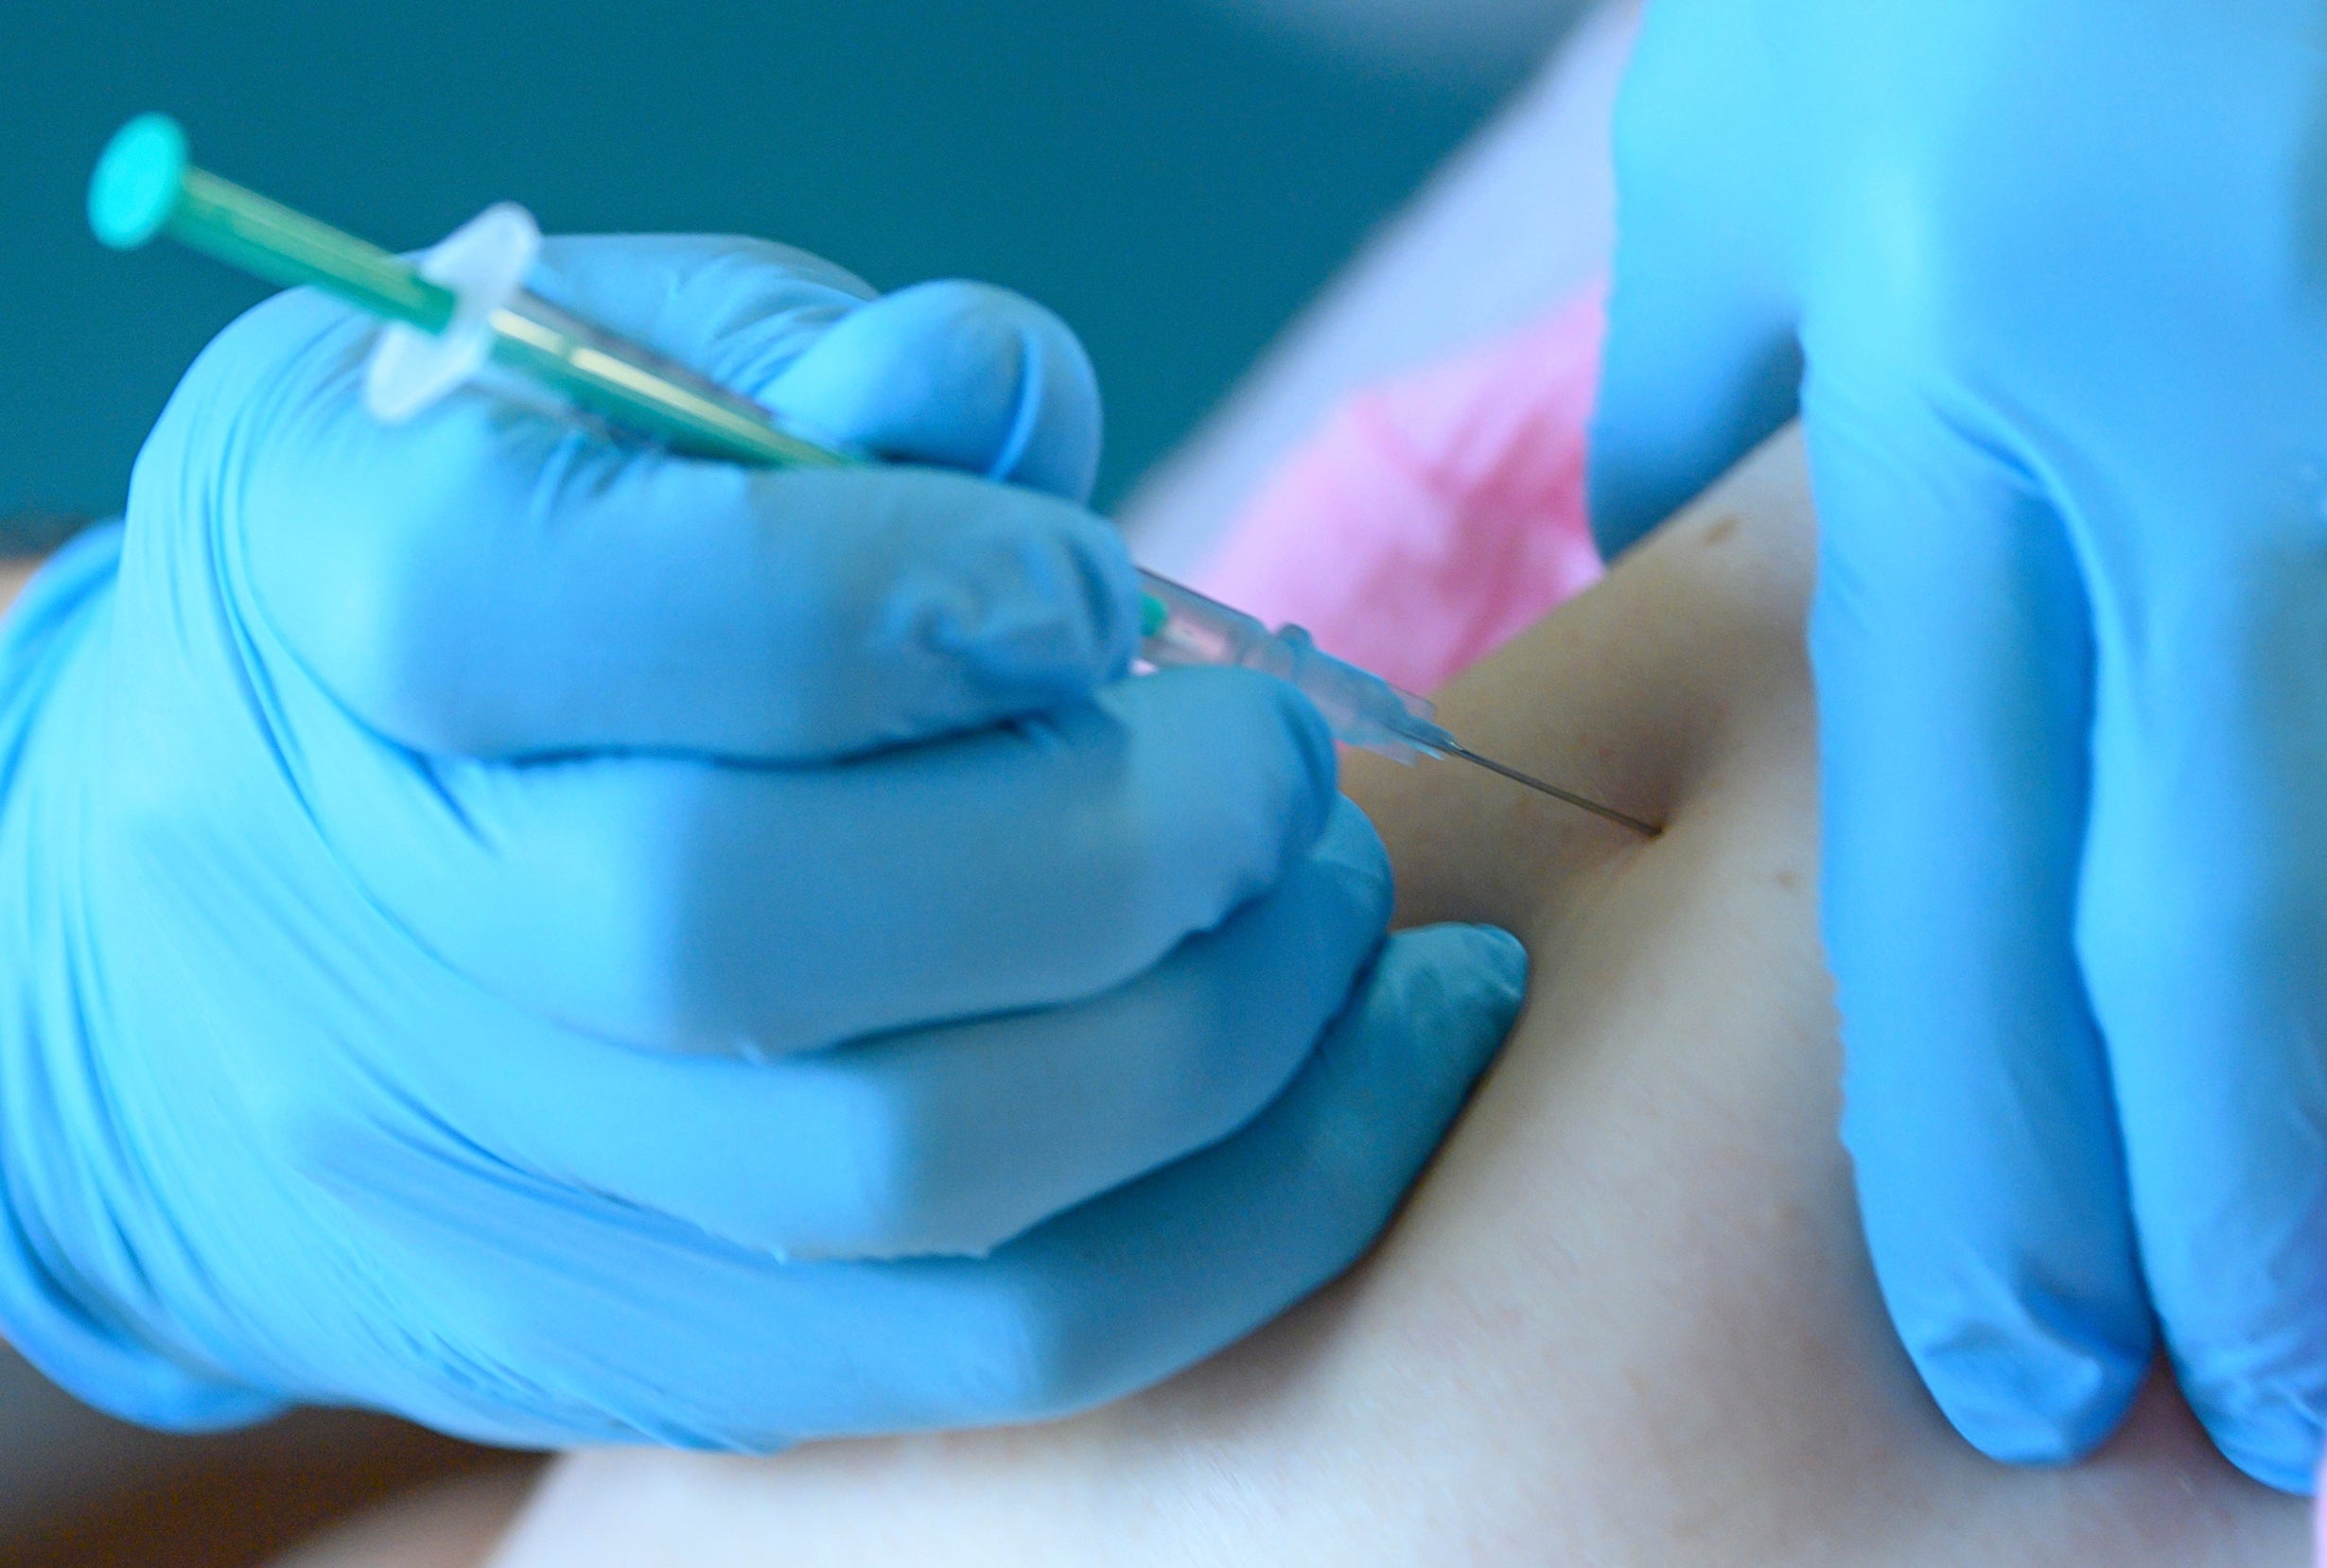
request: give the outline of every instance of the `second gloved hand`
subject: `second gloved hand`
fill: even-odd
[[[1390,873],[1371,828],[1336,793],[1332,744],[1290,689],[1238,671],[1123,679],[1136,636],[1136,590],[1121,541],[1080,505],[1097,460],[1098,414],[1089,364],[1056,320],[997,290],[936,284],[881,300],[813,258],[742,240],[551,241],[540,290],[898,466],[846,472],[760,473],[607,444],[473,393],[383,430],[359,407],[368,324],[309,292],[277,298],[224,333],[188,375],[138,460],[127,525],[77,542],[35,582],[4,634],[0,958],[12,1027],[0,1039],[0,1328],[66,1387],[131,1418],[189,1427],[245,1420],[288,1401],[359,1402],[487,1440],[772,1446],[808,1436],[1041,1417],[1147,1383],[1250,1329],[1348,1264],[1387,1218],[1516,1009],[1524,958],[1501,932],[1443,929],[1383,941]]]
[[[2113,1431],[2163,1345],[2192,1407],[2231,1459],[2275,1487],[2308,1490],[2327,1416],[2327,180],[2322,180],[2321,8],[2311,0],[1657,0],[1618,113],[1619,249],[1595,457],[1595,512],[1611,547],[1640,533],[1800,406],[1820,514],[1821,555],[1811,638],[1821,716],[1827,923],[1847,1047],[1846,1124],[1875,1265],[1903,1341],[1948,1417],[1989,1455],[2027,1462],[2079,1456]]]

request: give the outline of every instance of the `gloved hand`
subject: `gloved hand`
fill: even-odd
[[[1056,320],[996,290],[937,284],[874,302],[846,274],[774,246],[712,238],[552,241],[542,291],[686,359],[827,434],[924,465],[843,473],[759,473],[613,446],[472,393],[390,431],[359,407],[367,325],[310,292],[272,300],[223,334],[188,375],[139,457],[127,520],[54,561],[0,637],[6,1034],[0,1037],[0,1324],[53,1377],[109,1410],[181,1427],[239,1421],[290,1400],[361,1402],[481,1438],[541,1444],[643,1439],[761,1449],[807,1436],[1046,1416],[1154,1380],[1254,1326],[1348,1264],[1385,1221],[1512,1019],[1525,961],[1504,933],[1440,928],[1381,943],[1391,889],[1380,844],[1335,789],[1334,751],[1313,709],[1265,677],[1210,671],[1121,681],[1137,634],[1134,581],[1119,538],[1082,507],[1098,444],[1090,367]]]
[[[2162,1338],[2188,1401],[2230,1458],[2277,1488],[2308,1490],[2327,1403],[2327,91],[2317,61],[2327,13],[2310,0],[2194,6],[2156,0],[1656,0],[1618,111],[1619,246],[1593,484],[1604,545],[1626,545],[1793,411],[1798,379],[1823,538],[1811,640],[1822,716],[1827,930],[1846,1033],[1846,1125],[1876,1268],[1900,1334],[1943,1409],[1971,1442],[2006,1460],[2076,1456],[2116,1426]]]

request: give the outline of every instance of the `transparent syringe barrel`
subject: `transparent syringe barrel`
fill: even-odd
[[[489,315],[494,359],[572,407],[689,455],[759,465],[828,467],[854,464],[864,459],[804,438],[778,426],[769,410],[685,366],[522,289]]]
[[[1292,624],[1272,632],[1255,618],[1143,569],[1141,585],[1158,609],[1150,614],[1141,655],[1156,668],[1233,664],[1283,678],[1303,692],[1319,709],[1338,740],[1408,762],[1450,737],[1433,722],[1431,703],[1319,649],[1304,630]]]

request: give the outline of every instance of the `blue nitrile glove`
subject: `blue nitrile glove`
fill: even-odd
[[[1981,1449],[2014,1461],[2079,1455],[2112,1431],[2162,1341],[2191,1404],[2231,1459],[2275,1487],[2307,1490],[2327,1409],[2327,9],[2313,0],[1656,0],[1619,113],[1619,249],[1593,485],[1604,544],[1633,540],[1793,410],[1798,376],[1823,535],[1811,641],[1823,723],[1827,930],[1846,1027],[1848,1141],[1877,1270],[1901,1335],[1948,1417]]]
[[[6,1034],[0,1036],[0,1325],[53,1377],[107,1409],[173,1426],[235,1422],[292,1400],[361,1402],[476,1437],[538,1444],[644,1439],[759,1449],[806,1436],[1038,1417],[1129,1390],[1246,1332],[1348,1264],[1385,1221],[1512,1019],[1525,960],[1504,933],[1443,927],[1383,942],[1390,868],[1366,821],[1334,793],[1335,755],[1318,717],[1286,687],[1236,671],[1123,679],[1136,633],[1134,580],[1118,536],[1078,504],[1094,469],[1098,413],[1088,362],[1052,317],[996,290],[937,284],[880,300],[812,258],[744,240],[552,241],[540,287],[840,439],[937,466],[768,474],[615,447],[471,393],[391,431],[359,407],[367,324],[308,292],[271,301],[226,332],[189,373],[138,460],[127,525],[73,545],[33,585],[0,639]]]

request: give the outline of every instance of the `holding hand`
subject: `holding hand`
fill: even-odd
[[[1390,873],[1370,827],[1334,793],[1335,756],[1317,715],[1285,687],[1235,670],[1123,679],[1138,632],[1134,577],[1118,536],[1082,506],[1099,449],[1095,387],[1080,347],[1049,315],[995,289],[936,284],[883,299],[813,257],[741,240],[552,240],[538,290],[690,363],[818,433],[899,461],[850,472],[757,472],[616,445],[473,393],[386,430],[360,408],[367,323],[306,290],[270,301],[219,337],[186,377],[138,460],[127,526],[79,541],[37,580],[7,627],[0,855],[26,891],[0,921],[17,1025],[0,1039],[0,1156],[8,1179],[0,1326],[68,1388],[131,1418],[191,1427],[250,1419],[289,1399],[363,1402],[487,1440],[773,1446],[806,1436],[1037,1417],[1147,1383],[1245,1332],[1347,1265],[1386,1219],[1515,1011],[1524,957],[1500,932],[1441,929],[1383,942]]]

